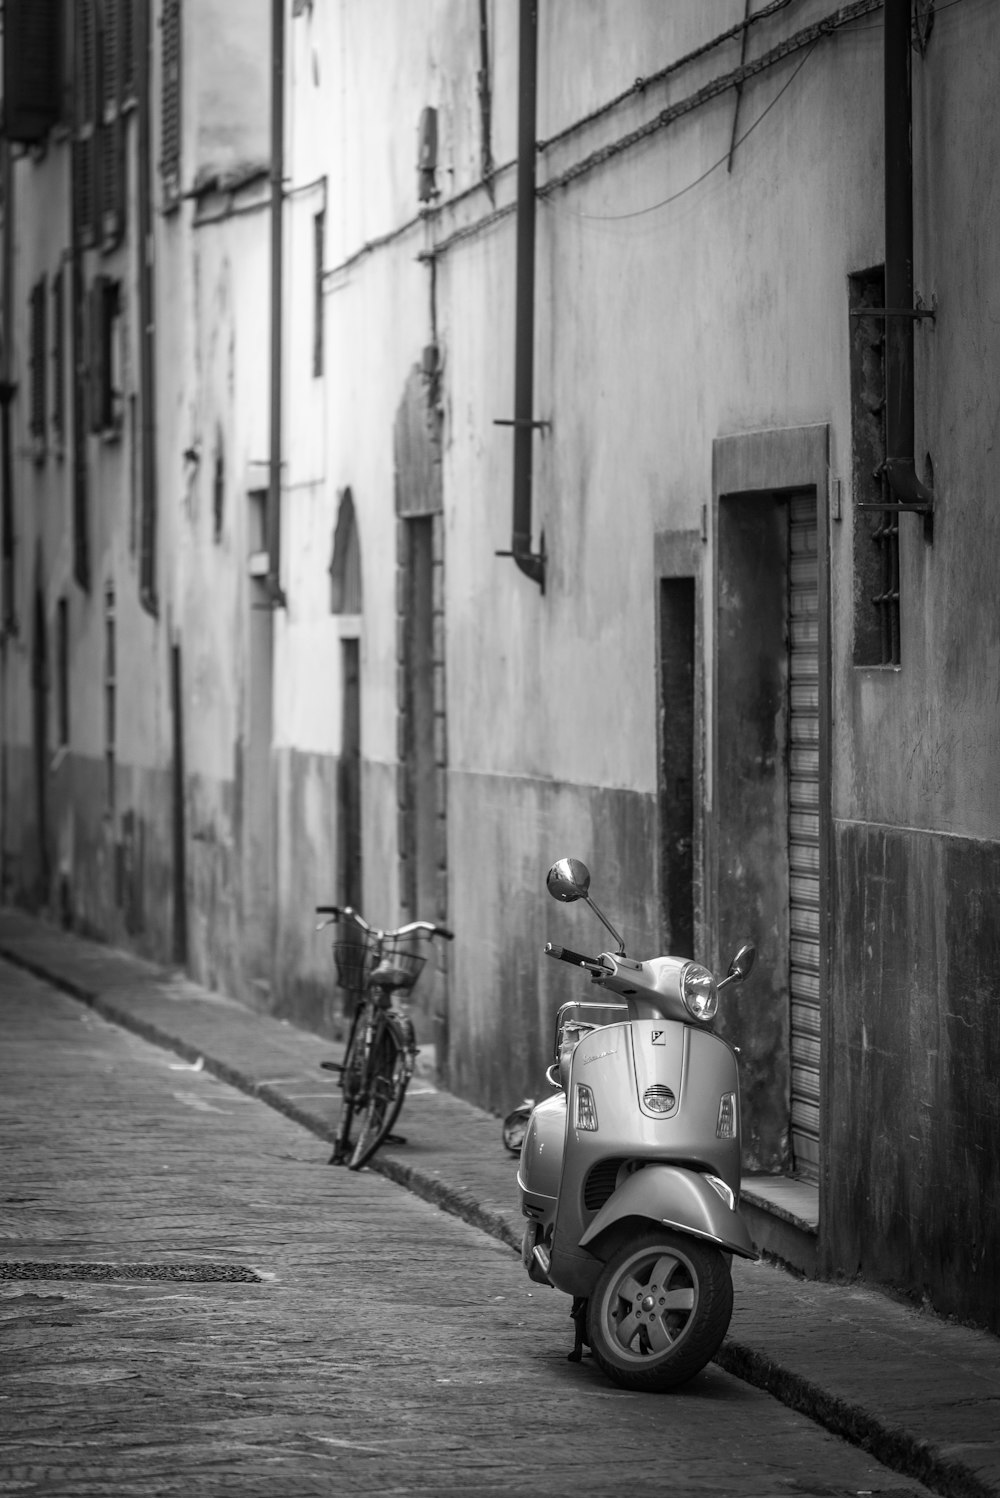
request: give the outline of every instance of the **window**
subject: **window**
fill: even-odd
[[[120,429],[123,417],[121,304],[120,283],[100,274],[92,283],[89,300],[90,388],[90,430],[96,433],[113,433]]]
[[[854,664],[860,666],[899,665],[901,657],[900,644],[899,518],[893,511],[858,508],[866,504],[885,504],[890,498],[884,471],[886,451],[885,426],[885,321],[880,315],[868,315],[868,310],[885,308],[885,268],[879,267],[849,277],[852,441],[854,585]]]
[[[32,289],[29,302],[30,340],[30,373],[29,426],[35,462],[44,461],[47,423],[46,408],[46,325],[47,291],[46,280],[44,276],[37,281]]]
[[[108,583],[105,593],[105,642],[104,687],[105,727],[105,807],[110,814],[115,807],[116,719],[116,622],[114,584]]]
[[[88,386],[86,326],[87,303],[83,280],[82,257],[75,254],[70,263],[71,284],[72,346],[73,379],[72,384],[73,416],[73,522],[74,576],[82,589],[89,590],[91,584],[89,534],[89,477],[87,455],[87,408]]]
[[[5,0],[4,17],[2,94],[4,107],[4,134],[11,141],[29,144],[44,141],[49,129],[58,122],[61,104],[61,76],[62,49],[60,32],[61,10],[60,0]]]
[[[323,280],[325,245],[325,211],[321,211],[314,216],[314,334],[313,357],[313,377],[321,377],[324,372],[324,319]]]
[[[63,748],[69,744],[70,734],[69,604],[66,596],[58,599],[57,610],[57,703],[56,701],[58,745]]]
[[[51,425],[56,450],[61,456],[65,435],[65,340],[64,271],[61,267],[52,279],[51,298],[52,340],[51,345],[52,377]]]
[[[160,167],[166,203],[176,207],[180,197],[181,167],[181,11],[180,0],[164,0],[161,27],[161,154]]]
[[[362,607],[360,553],[353,500],[350,488],[346,488],[342,493],[334,537],[333,552],[330,568],[330,607],[333,614],[360,614]]]
[[[217,543],[221,542],[224,530],[226,481],[225,464],[225,446],[222,431],[217,429],[216,438],[213,483],[213,541]]]
[[[94,0],[80,0],[76,7],[76,115],[72,159],[74,225],[78,246],[91,247],[97,241],[97,128],[98,106],[97,86],[98,66],[98,35]]]
[[[124,69],[122,13],[128,6],[121,0],[105,0],[101,35],[101,111],[97,142],[97,162],[101,244],[106,250],[120,243],[124,230],[124,122],[121,108]]]

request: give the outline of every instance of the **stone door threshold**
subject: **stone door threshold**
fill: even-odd
[[[819,1220],[818,1188],[812,1184],[788,1177],[752,1175],[744,1177],[741,1184],[741,1211],[759,1253],[808,1278],[816,1277],[816,1249]]]

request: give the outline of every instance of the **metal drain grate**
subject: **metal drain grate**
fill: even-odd
[[[218,1282],[263,1283],[262,1277],[245,1266],[221,1263],[123,1263],[44,1261],[0,1261],[0,1280],[16,1281],[35,1280],[112,1281],[122,1280],[139,1281],[149,1280],[194,1283]]]

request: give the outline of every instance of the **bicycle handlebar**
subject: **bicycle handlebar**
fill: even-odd
[[[331,906],[315,906],[315,913],[329,916],[333,920],[347,919],[360,928],[363,932],[375,935],[381,939],[405,937],[409,935],[418,935],[439,936],[448,940],[454,940],[454,933],[443,927],[431,922],[422,921],[412,922],[394,930],[378,930],[370,925],[361,915],[350,907]]]

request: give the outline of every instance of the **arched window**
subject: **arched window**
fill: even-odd
[[[330,607],[333,614],[360,614],[362,610],[362,595],[359,545],[352,494],[349,487],[342,491],[334,535],[332,559],[330,565]]]

